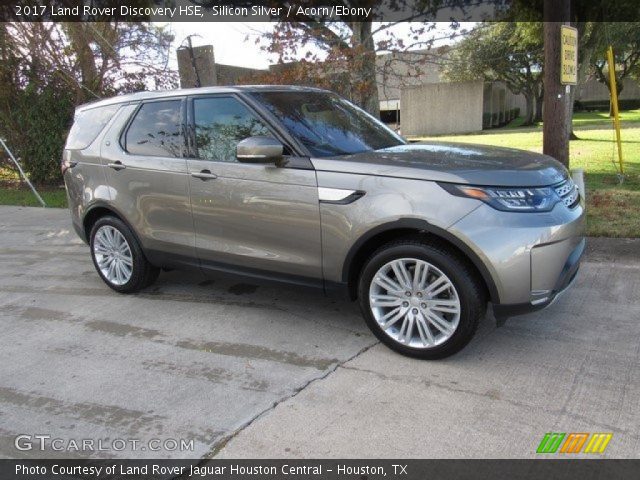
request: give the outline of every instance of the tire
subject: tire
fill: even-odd
[[[105,283],[114,290],[121,293],[131,293],[136,292],[154,283],[158,277],[160,269],[150,264],[146,258],[137,240],[128,226],[118,218],[111,216],[107,216],[99,218],[91,229],[90,238],[90,246],[92,259],[97,272]],[[108,268],[114,263],[113,270]]]
[[[358,294],[361,311],[369,328],[380,341],[395,351],[407,356],[423,359],[440,359],[453,355],[467,345],[475,333],[479,322],[486,310],[486,297],[484,288],[476,273],[467,263],[445,247],[424,238],[417,237],[398,240],[385,245],[372,254],[364,266],[359,277]],[[416,277],[416,268],[420,274]]]

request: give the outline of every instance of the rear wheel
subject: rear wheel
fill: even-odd
[[[359,299],[362,312],[369,327],[380,340],[394,350],[409,356],[426,359],[435,359],[447,357],[462,349],[473,337],[486,306],[484,291],[473,270],[463,261],[443,247],[420,240],[407,239],[394,242],[381,248],[372,255],[364,267],[359,282]]]
[[[91,231],[90,238],[91,253],[95,268],[104,282],[113,290],[123,293],[135,292],[153,283],[158,277],[160,270],[149,263],[130,229],[119,218],[107,216],[99,219],[94,225]]]

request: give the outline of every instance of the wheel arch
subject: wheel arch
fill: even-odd
[[[105,216],[114,216],[124,223],[132,233],[141,248],[142,248],[142,244],[140,241],[140,237],[132,226],[123,215],[110,205],[101,202],[97,202],[89,208],[85,213],[82,220],[83,231],[86,237],[87,242],[89,245],[91,240],[90,237],[91,231],[96,222],[101,218]]]
[[[342,282],[347,285],[351,299],[357,299],[357,289],[358,277],[366,261],[375,250],[386,243],[404,237],[417,234],[422,234],[444,245],[472,266],[482,281],[490,299],[495,304],[499,304],[499,295],[497,287],[487,267],[477,254],[455,235],[441,228],[419,219],[402,219],[380,225],[370,230],[358,239],[351,247],[344,261],[342,272]]]

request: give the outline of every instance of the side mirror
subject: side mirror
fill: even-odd
[[[244,139],[237,144],[236,155],[239,162],[250,163],[275,163],[282,159],[283,153],[283,145],[277,140],[271,137],[255,136]]]

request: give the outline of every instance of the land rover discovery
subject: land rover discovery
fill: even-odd
[[[359,303],[367,325],[380,340],[399,353],[433,360],[453,354],[469,343],[489,303],[497,319],[546,307],[576,276],[583,250],[584,202],[566,169],[548,156],[513,149],[444,143],[411,144],[361,109],[332,93],[312,88],[271,86],[248,86],[138,93],[112,98],[79,107],[65,147],[62,165],[74,229],[88,243],[95,268],[104,282],[116,292],[134,292],[153,284],[162,268],[195,268],[203,271],[218,270],[341,291]]]

